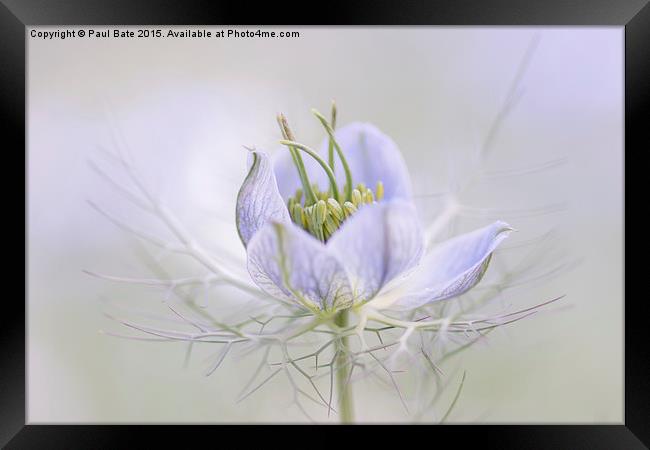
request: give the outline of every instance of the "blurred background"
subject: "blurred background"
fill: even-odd
[[[279,111],[286,114],[298,139],[315,147],[325,136],[309,111],[313,107],[327,113],[331,98],[338,102],[338,122],[371,121],[397,142],[410,169],[423,221],[431,222],[441,207],[439,194],[482,173],[460,197],[467,210],[444,232],[451,235],[503,219],[519,230],[495,256],[489,274],[533,254],[533,282],[507,289],[500,300],[516,310],[565,294],[566,298],[541,314],[496,330],[485,344],[475,346],[454,359],[447,371],[466,370],[467,380],[450,421],[502,423],[622,423],[623,415],[622,183],[623,179],[623,28],[445,28],[441,27],[339,28],[313,27],[268,30],[301,32],[299,38],[161,39],[28,39],[28,419],[30,423],[221,422],[293,422],[306,420],[299,410],[287,406],[288,385],[278,378],[242,403],[236,403],[237,394],[258,362],[250,358],[230,358],[210,377],[204,375],[212,349],[198,349],[185,366],[186,345],[121,339],[101,333],[125,331],[103,313],[164,314],[164,290],[114,283],[89,276],[83,270],[128,277],[152,277],[142,259],[143,247],[90,206],[88,199],[138,229],[169,238],[156,218],[135,208],[91,168],[90,161],[121,181],[128,181],[104,150],[114,147],[113,133],[122,134],[142,180],[160,197],[209,251],[230,253],[243,264],[244,254],[233,224],[235,195],[245,174],[246,145],[276,152],[279,135],[274,118]],[[410,420],[393,391],[379,384],[361,383],[355,386],[357,419],[362,422],[396,422]],[[206,305],[225,315],[241,302],[235,290],[213,289],[205,294]],[[166,254],[153,254],[178,276],[196,275],[197,268]],[[509,93],[516,99],[494,133],[492,125]],[[476,152],[491,134],[488,157],[477,165]],[[442,409],[455,392],[452,386]],[[322,411],[314,416],[327,421]]]

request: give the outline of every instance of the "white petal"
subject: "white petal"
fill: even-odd
[[[354,185],[361,183],[374,190],[377,182],[381,181],[384,186],[384,196],[385,200],[397,199],[410,200],[412,196],[412,187],[411,182],[406,164],[395,142],[373,125],[366,123],[352,123],[336,130],[335,137],[345,156],[351,171]],[[345,183],[345,177],[341,162],[336,155],[335,160],[335,173],[341,186]],[[329,141],[325,140],[320,149],[321,156],[327,155]]]
[[[463,294],[477,284],[482,278],[486,271],[493,252],[496,248],[513,230],[507,223],[499,221],[486,227],[450,239],[438,245],[427,255],[422,259],[422,263],[409,277],[406,281],[392,292],[388,292],[384,298],[378,298],[372,303],[374,307],[401,310],[413,309],[432,302],[446,299]]]
[[[251,151],[252,161],[249,168],[249,172],[239,191],[236,206],[236,223],[239,235],[245,247],[259,229],[271,221],[286,223],[291,221],[286,205],[279,193],[275,175],[272,169],[270,159],[266,153],[257,151]]]
[[[345,270],[341,264],[321,242],[300,228],[291,223],[287,224],[269,223],[254,236],[247,249],[248,257],[248,270],[253,280],[259,287],[270,295],[279,299],[299,304],[309,309],[340,309],[350,306],[352,302],[351,288]]]
[[[369,300],[388,282],[415,266],[420,259],[423,249],[423,235],[414,206],[410,202],[396,201],[392,202],[381,202],[364,206],[344,223],[340,229],[331,237],[327,244],[346,268],[351,281],[356,303]]]

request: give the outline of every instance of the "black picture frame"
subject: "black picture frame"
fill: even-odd
[[[26,28],[37,25],[85,25],[222,24],[245,23],[287,24],[291,14],[303,13],[296,22],[305,25],[542,25],[625,26],[625,195],[639,192],[643,173],[636,176],[634,169],[643,170],[643,164],[627,165],[628,158],[647,154],[650,140],[645,129],[650,89],[650,7],[647,0],[557,0],[537,1],[499,0],[413,1],[391,2],[387,0],[318,3],[318,8],[304,2],[299,4],[281,3],[198,1],[194,2],[103,0],[0,0],[0,65],[2,118],[5,125],[3,197],[6,209],[4,224],[15,228],[9,236],[24,236],[26,249],[26,229],[27,199],[16,194],[17,178],[24,174],[23,182],[26,187],[26,110]],[[244,436],[276,440],[281,443],[295,442],[297,435],[275,427],[256,426],[262,433],[251,433],[239,426],[174,426],[26,425],[26,336],[25,307],[15,295],[5,295],[0,324],[0,445],[9,448],[130,448],[136,439],[144,439],[148,446],[190,445],[203,440],[222,443],[232,437],[237,443]],[[644,323],[648,301],[642,296],[624,295],[625,316],[625,420],[621,425],[531,425],[410,427],[407,431],[409,440],[441,445],[443,441],[503,448],[635,449],[650,446],[650,360]],[[644,241],[643,222],[628,219],[626,209],[625,236],[631,236],[631,242]],[[341,443],[341,433],[371,431],[364,427],[330,427],[323,436],[336,436],[334,442]],[[630,263],[624,266],[631,271],[630,280],[644,280],[640,272],[645,264]],[[304,445],[311,445],[318,432],[305,425]],[[382,437],[394,432],[379,428],[364,438]],[[22,199],[25,222],[16,220]],[[13,257],[8,268],[18,271],[19,265]],[[25,302],[27,298],[26,252],[25,257]],[[644,207],[645,201],[631,203],[632,207]]]

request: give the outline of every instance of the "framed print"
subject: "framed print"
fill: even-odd
[[[126,446],[135,435],[181,445],[197,432],[213,440],[248,432],[237,424],[261,427],[264,433],[287,433],[280,425],[389,425],[424,440],[430,432],[517,448],[643,448],[648,444],[647,355],[643,333],[644,301],[626,293],[626,269],[639,270],[638,263],[625,264],[625,236],[644,236],[627,230],[644,222],[627,219],[626,195],[637,192],[625,156],[641,154],[643,115],[647,106],[649,8],[645,2],[552,2],[544,6],[497,2],[423,3],[397,7],[384,2],[331,7],[289,25],[279,9],[245,11],[241,6],[103,2],[7,2],[2,6],[3,106],[10,127],[6,153],[24,167],[25,304],[5,303],[2,443],[10,448],[110,448]],[[336,433],[377,431],[377,427],[332,427]]]

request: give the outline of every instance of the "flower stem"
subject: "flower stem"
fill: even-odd
[[[340,342],[341,348],[337,357],[336,364],[336,384],[339,402],[339,411],[341,423],[349,424],[354,422],[354,409],[351,385],[348,379],[351,368],[348,364],[347,346],[348,344],[348,336],[342,336]],[[342,328],[346,328],[348,324],[348,310],[344,309],[338,313],[335,318],[336,325]]]

